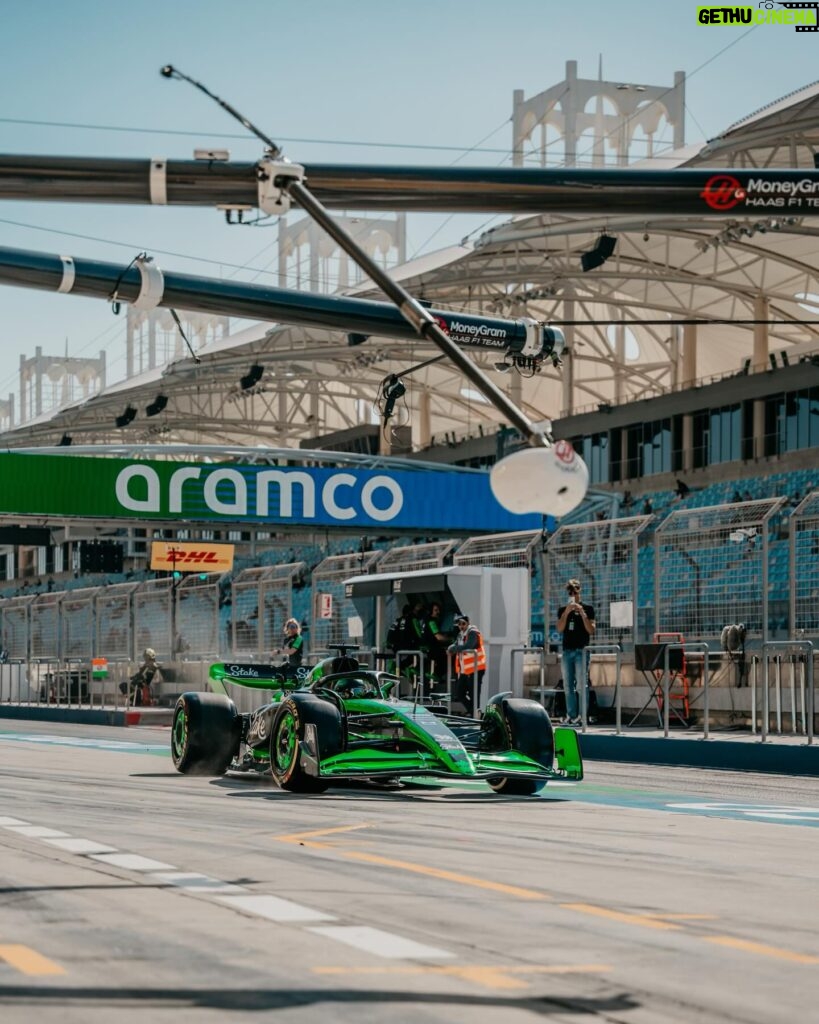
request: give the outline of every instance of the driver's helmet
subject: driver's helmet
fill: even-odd
[[[152,661],[156,659],[156,651],[152,648],[146,648],[143,653],[143,656],[146,661]]]
[[[347,680],[340,680],[335,689],[341,696],[349,698],[363,697],[368,695],[371,691],[367,684],[359,679],[352,678]]]

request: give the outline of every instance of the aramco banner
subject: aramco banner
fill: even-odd
[[[426,531],[506,531],[539,529],[542,521],[539,515],[518,515],[504,511],[491,493],[488,474],[442,470],[416,470],[286,467],[141,461],[95,457],[20,454],[0,453],[0,514],[14,514],[106,518],[270,523],[285,526],[331,526],[382,530],[386,528],[416,529]]]

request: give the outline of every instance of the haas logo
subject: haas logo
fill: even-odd
[[[700,195],[711,209],[718,211],[726,211],[731,209],[746,198],[746,192],[737,178],[732,175],[724,174],[717,174],[708,179],[704,189]]]
[[[557,459],[561,462],[567,465],[572,463],[575,458],[575,452],[570,442],[565,440],[558,440],[554,447],[554,452]]]

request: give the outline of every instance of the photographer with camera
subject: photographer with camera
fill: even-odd
[[[570,579],[566,585],[568,597],[567,604],[558,608],[557,630],[561,633],[563,640],[562,666],[566,705],[566,724],[581,724],[581,719],[578,714],[577,684],[586,685],[587,669],[585,649],[588,645],[596,629],[593,606],[582,603],[580,599],[581,585],[577,579]]]

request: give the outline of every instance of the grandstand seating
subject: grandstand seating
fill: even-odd
[[[646,496],[651,500],[655,512],[649,527],[640,537],[637,558],[636,616],[642,636],[654,629],[655,581],[654,533],[671,511],[722,506],[730,504],[737,491],[754,501],[779,496],[787,500],[775,514],[769,542],[768,576],[769,622],[774,636],[788,629],[790,574],[790,518],[798,501],[819,486],[819,471],[804,469],[715,483],[692,491],[682,498],[671,491],[650,492],[635,497],[630,508],[621,510],[623,516],[639,515]],[[737,593],[737,580],[752,574],[752,548],[737,545],[736,550],[704,544],[689,546],[686,558],[669,556],[663,567],[674,576],[673,599],[681,616],[710,631],[718,630],[732,613],[750,618]],[[311,539],[278,540],[261,552],[236,558],[233,577],[248,567],[269,566],[304,561],[307,566],[306,578],[293,587],[291,598],[292,614],[305,626],[309,647],[312,618],[310,576],[325,557],[364,551],[376,545],[376,540],[349,535],[328,539],[323,545]],[[25,583],[11,582],[0,591],[0,599],[111,586],[128,581],[140,585],[155,578],[148,569],[119,574],[47,577]],[[186,598],[185,615],[191,617],[190,629],[199,639],[194,647],[210,647],[215,611],[212,598],[190,594]],[[630,586],[630,568],[621,575],[617,565],[608,566],[606,548],[599,546],[584,553],[584,571],[592,574],[605,572],[612,588],[626,592]],[[147,635],[163,637],[161,647],[168,632],[167,607],[161,600],[142,600],[141,638],[134,638],[138,648]],[[218,594],[218,645],[221,653],[230,651],[232,610],[229,586]],[[819,528],[808,528],[795,537],[795,555],[798,566],[816,562],[819,546]],[[543,604],[541,562],[536,556],[531,563],[532,617],[536,626]],[[379,551],[408,544],[407,537],[376,538]],[[56,636],[57,628],[44,606],[36,614],[41,626]],[[694,606],[695,563],[700,577],[708,580],[707,591],[700,591],[699,606]],[[18,630],[17,622],[9,619],[6,628]],[[47,641],[41,636],[37,642],[38,652]],[[804,602],[812,601],[811,592],[805,591]],[[80,643],[66,635],[63,643]]]

